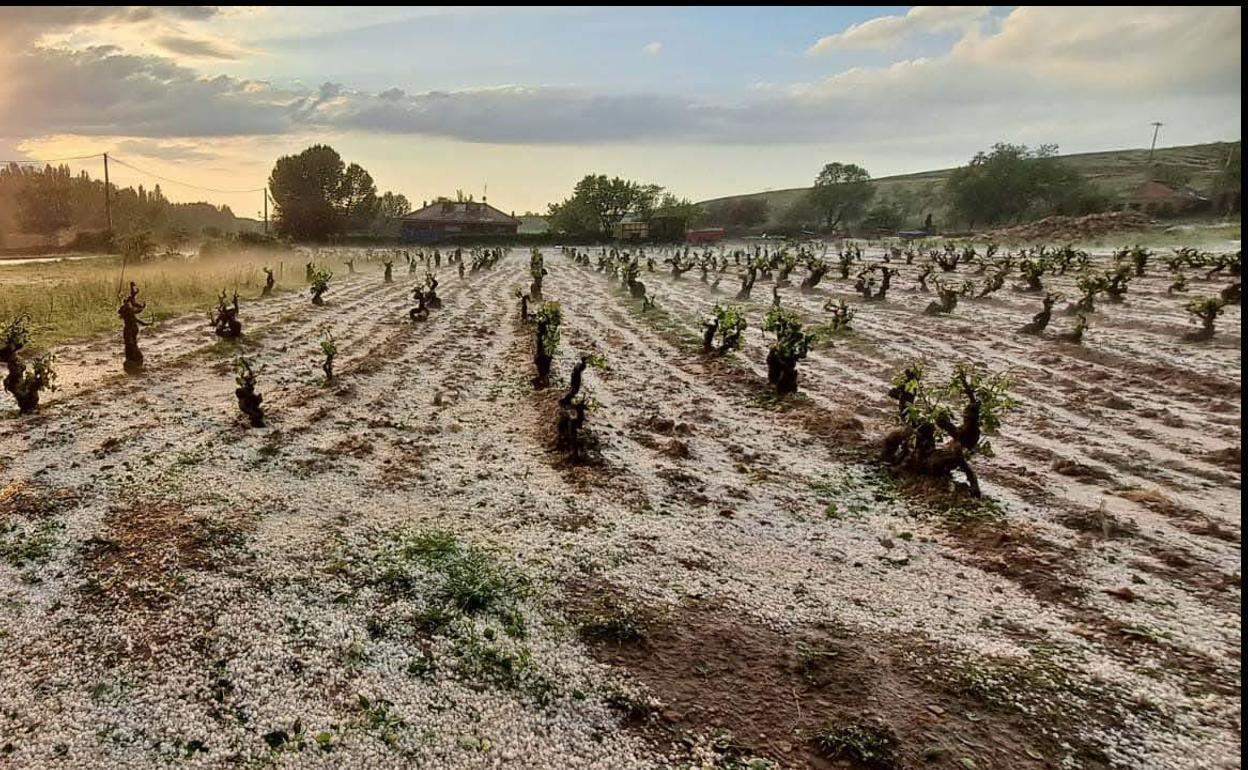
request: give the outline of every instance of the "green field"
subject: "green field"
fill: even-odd
[[[1060,156],[1118,202],[1126,202],[1132,191],[1147,178],[1149,149],[1145,148]],[[1178,168],[1190,174],[1189,186],[1202,193],[1207,193],[1218,170],[1225,164],[1232,149],[1238,147],[1238,142],[1213,143],[1156,149],[1154,164]],[[876,178],[877,200],[887,200],[906,195],[913,195],[924,201],[932,201],[928,208],[938,223],[946,218],[946,206],[943,199],[944,183],[954,168]],[[750,198],[764,199],[768,204],[771,218],[769,225],[775,225],[781,214],[810,189],[803,187],[722,197],[699,202],[703,205]]]

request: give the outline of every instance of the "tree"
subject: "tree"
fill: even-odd
[[[618,223],[630,212],[640,210],[648,212],[653,210],[654,200],[662,188],[652,185],[643,185],[623,179],[591,174],[584,177],[575,187],[572,196],[561,203],[551,204],[549,208],[550,224],[552,229],[579,235],[597,235],[610,234]]]
[[[819,213],[815,207],[812,198],[809,194],[805,194],[793,201],[791,205],[782,212],[780,219],[781,223],[791,228],[798,228],[816,225],[819,220]]]
[[[1080,173],[1058,159],[1056,145],[1043,145],[1033,150],[1024,145],[997,143],[986,153],[981,151],[965,166],[952,172],[946,183],[946,193],[954,212],[972,227],[977,223],[990,225],[1021,220],[1027,214],[1046,215],[1055,213],[1077,215],[1105,209],[1108,200],[1095,190]]]
[[[369,228],[377,218],[380,209],[376,186],[370,174],[355,162],[346,167],[342,178],[339,196],[342,217],[346,231],[360,231]]]
[[[396,220],[401,218],[411,210],[411,206],[407,198],[403,195],[387,191],[378,200],[378,205],[379,217],[385,220]]]
[[[870,183],[871,177],[865,169],[854,164],[828,163],[820,172],[807,196],[810,206],[818,216],[821,224],[828,230],[832,230],[859,218],[874,195],[874,188]]]
[[[576,235],[590,235],[599,233],[599,222],[591,208],[585,200],[573,197],[556,204],[550,204],[548,212],[548,227],[553,232],[560,232]]]
[[[347,180],[345,165],[337,152],[326,145],[315,145],[296,155],[279,158],[270,176],[269,186],[275,205],[276,230],[279,234],[298,239],[324,240],[343,231],[347,225],[347,216],[367,206],[370,191],[375,204],[375,186],[362,168],[354,164],[351,179]]]
[[[398,237],[401,218],[411,210],[411,206],[406,196],[388,191],[377,198],[377,213],[370,227],[372,234],[381,236]]]
[[[647,221],[656,216],[673,217],[683,220],[687,226],[693,226],[700,222],[705,216],[705,212],[702,207],[686,198],[680,198],[670,193],[663,193],[650,215],[646,217]]]
[[[904,226],[905,220],[905,212],[899,204],[893,201],[888,200],[879,202],[868,211],[862,221],[862,227],[867,230],[892,231],[900,230]]]
[[[73,221],[71,206],[71,188],[66,168],[63,174],[49,166],[43,174],[36,175],[17,195],[18,224],[23,231],[42,235],[51,238],[61,229],[70,225]]]

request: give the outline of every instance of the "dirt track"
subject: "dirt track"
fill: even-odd
[[[567,469],[549,451],[548,400],[530,392],[529,331],[517,322],[512,288],[527,284],[528,255],[516,250],[497,267],[460,279],[444,265],[439,274],[444,307],[421,325],[408,324],[410,276],[384,286],[377,264],[333,285],[321,309],[296,292],[243,305],[244,352],[258,363],[270,428],[246,430],[233,404],[232,345],[218,342],[199,316],[143,332],[149,371],[137,379],[120,374],[119,340],[98,340],[58,350],[65,384],[38,416],[0,421],[0,644],[0,766],[142,767],[175,757],[198,766],[418,766],[649,767],[701,758],[764,757],[785,766],[825,766],[808,741],[821,724],[849,720],[886,723],[899,737],[899,766],[952,766],[968,757],[979,767],[1238,767],[1240,647],[1240,308],[1229,308],[1212,343],[1180,342],[1189,327],[1163,276],[1136,279],[1123,306],[1100,302],[1082,347],[1012,333],[1038,309],[1038,298],[1005,290],[934,319],[920,313],[932,296],[914,291],[913,267],[896,279],[887,303],[861,306],[852,333],[801,363],[801,398],[779,406],[764,397],[766,343],[758,329],[771,287],[758,283],[739,364],[703,360],[691,343],[711,305],[736,293],[731,272],[718,296],[695,274],[643,273],[660,309],[647,315],[599,273],[547,249],[545,295],[563,304],[564,342],[554,370],[565,377],[577,352],[604,352],[610,369],[587,374],[601,464]],[[886,428],[888,376],[914,355],[1014,370],[1021,405],[993,440],[998,457],[975,461],[1003,516],[969,519],[932,513],[876,474],[865,447]],[[495,637],[488,616],[451,635],[410,628],[411,604],[368,576],[396,530],[448,530],[530,577],[536,588],[520,602],[528,633],[505,647],[527,674],[502,680],[471,673]],[[646,629],[639,642],[586,641],[574,628],[603,609],[636,606]],[[814,320],[828,296],[855,299],[847,282],[831,279],[810,295],[782,287],[782,301]],[[329,322],[338,341],[337,384],[320,384],[316,330]],[[1222,283],[1194,281],[1188,296],[1213,293]],[[675,736],[699,736],[676,751]]]

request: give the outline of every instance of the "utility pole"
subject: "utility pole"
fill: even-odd
[[[1150,150],[1149,158],[1148,161],[1150,165],[1153,161],[1153,157],[1159,130],[1159,128],[1164,124],[1160,122],[1154,122],[1150,124],[1154,127],[1154,133]]]
[[[108,159],[108,154],[103,152],[104,168],[104,180],[105,184],[104,191],[104,202],[108,232],[111,234],[113,227],[113,222],[111,212],[111,200],[109,174]]]
[[[263,190],[264,200],[264,212],[263,216],[264,226],[264,233],[266,236],[269,232],[268,209],[268,196],[267,187]]]

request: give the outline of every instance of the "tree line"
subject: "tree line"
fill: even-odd
[[[80,240],[90,240],[87,233],[104,233],[108,226],[104,200],[104,181],[92,178],[85,170],[74,175],[67,165],[37,167],[18,163],[0,168],[0,247],[17,234],[39,235],[51,243],[65,230],[75,230]],[[148,191],[144,186],[122,188],[112,185],[111,200],[113,231],[121,236],[144,231],[160,242],[173,243],[184,241],[194,235],[236,231],[242,224],[228,206],[216,206],[206,202],[174,203],[165,197],[159,185]]]

